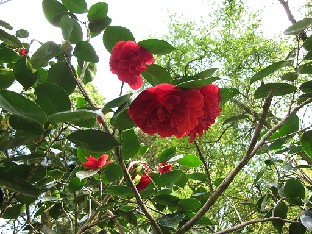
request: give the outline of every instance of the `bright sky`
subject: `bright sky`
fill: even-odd
[[[108,15],[112,18],[112,25],[117,25],[126,27],[131,30],[137,41],[145,39],[152,35],[156,35],[156,38],[160,39],[162,35],[167,32],[167,25],[169,21],[169,15],[176,14],[184,19],[197,21],[208,16],[212,9],[211,0],[193,0],[191,4],[190,1],[176,0],[160,0],[156,1],[138,0],[103,0],[108,3],[109,9]],[[15,30],[22,28],[26,29],[30,32],[30,36],[29,40],[34,39],[44,42],[52,40],[58,43],[62,42],[62,34],[60,29],[49,24],[44,17],[41,6],[41,0],[13,0],[0,6],[0,18],[13,26]],[[101,35],[91,40],[91,42],[100,57],[100,61],[97,65],[98,69],[97,77],[95,78],[94,83],[102,95],[109,100],[116,98],[120,90],[121,83],[116,76],[111,74],[108,64],[109,60],[109,54],[103,46]],[[290,24],[284,11],[278,0],[268,0],[264,1],[258,0],[247,0],[250,7],[254,10],[264,9],[263,18],[263,26],[265,29],[265,35],[271,37],[284,31]],[[302,5],[305,0],[288,0],[292,9],[298,9],[298,4]],[[86,0],[89,7],[97,1],[91,0]],[[299,20],[302,16],[294,11],[295,17]],[[35,49],[30,51],[30,56],[34,51]],[[220,3],[224,2],[220,0]]]

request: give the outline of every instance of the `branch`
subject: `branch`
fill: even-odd
[[[0,5],[2,5],[11,1],[13,0],[7,0],[5,1],[1,0],[0,3]]]
[[[200,159],[202,162],[204,166],[205,172],[207,176],[208,180],[208,184],[210,192],[211,193],[213,193],[213,187],[211,177],[208,166],[208,164],[205,159],[195,139],[194,143],[196,147],[196,149],[200,158]]]
[[[288,1],[282,0],[278,0],[283,7],[286,13],[289,20],[292,24],[295,24],[297,22],[294,17],[290,10],[288,3]],[[307,35],[303,30],[299,35],[300,36],[298,37],[304,41],[308,38]]]

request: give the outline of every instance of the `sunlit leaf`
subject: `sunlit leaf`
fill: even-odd
[[[154,64],[147,66],[146,70],[142,73],[142,76],[153,86],[163,83],[170,83],[171,81],[171,77],[169,73],[162,67],[158,65]]]
[[[72,12],[75,13],[79,14],[87,12],[87,5],[85,1],[86,0],[62,0],[62,2],[67,9]]]
[[[139,45],[145,48],[150,52],[153,54],[160,54],[162,55],[171,53],[175,48],[170,44],[167,42],[163,40],[153,39],[148,39],[146,40],[145,40],[138,42]]]
[[[133,35],[130,30],[124,27],[118,26],[108,26],[105,30],[103,36],[103,42],[106,49],[111,53],[112,49],[118,41],[126,41],[130,40],[131,41],[135,41]]]
[[[178,160],[178,163],[183,166],[190,167],[197,167],[201,165],[202,163],[202,162],[197,156],[192,154],[187,154],[189,155],[186,155],[182,158]]]
[[[273,73],[277,71],[281,68],[288,64],[288,61],[278,61],[280,62],[276,62],[266,67],[258,72],[251,78],[250,83],[253,83]]]
[[[79,110],[73,111],[69,111],[57,112],[49,116],[48,119],[51,122],[56,123],[60,123],[60,122],[64,123],[68,122],[71,123],[75,123],[76,121],[87,120],[85,119],[95,118],[97,114],[97,112],[92,110],[80,109]]]
[[[302,31],[308,27],[312,24],[312,18],[305,18],[303,19],[299,21],[298,21],[284,31],[284,34],[287,35],[296,35],[300,33]]]
[[[292,85],[285,83],[269,83],[261,85],[257,90],[256,90],[254,95],[256,99],[261,98],[265,98],[273,89],[273,96],[284,96],[284,95],[292,93],[296,91],[296,87],[295,87]]]
[[[176,147],[171,147],[167,149],[164,150],[164,152],[163,150],[159,156],[159,161],[162,163],[169,161],[171,158],[175,156],[176,152]]]
[[[95,50],[91,44],[87,41],[82,41],[78,42],[75,48],[73,54],[79,59],[88,62],[95,63],[99,62],[99,58]]]
[[[43,0],[42,3],[43,12],[46,18],[49,22],[55,26],[59,26],[60,20],[63,13],[67,12],[67,10],[64,5],[56,0]]]

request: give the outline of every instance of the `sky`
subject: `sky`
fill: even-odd
[[[210,0],[192,0],[192,2],[180,0],[160,0],[156,1],[138,0],[106,0],[108,7],[108,15],[112,20],[112,25],[117,25],[126,27],[132,31],[136,41],[147,39],[152,35],[159,40],[168,30],[169,16],[174,14],[183,20],[193,20],[198,22],[202,19],[206,19],[213,9]],[[32,38],[42,42],[51,40],[60,44],[63,40],[60,28],[54,27],[47,22],[43,14],[41,4],[42,0],[13,0],[0,6],[0,18],[11,24],[15,30],[23,28],[30,32],[29,42]],[[285,29],[291,25],[283,9],[278,0],[246,0],[252,11],[263,10],[262,16],[263,20],[264,35],[271,38],[282,33]],[[106,100],[111,100],[117,97],[119,93],[121,82],[117,79],[116,75],[111,74],[109,67],[109,54],[103,46],[101,35],[95,38],[91,39],[91,43],[95,48],[100,60],[97,65],[98,71],[94,84]],[[298,4],[303,4],[304,0],[289,0],[289,4],[294,11],[295,17],[299,20],[302,16],[294,10],[298,8]],[[98,1],[92,0],[86,0],[88,8]],[[36,51],[36,45],[30,49],[30,56]],[[124,91],[130,88],[126,85]],[[224,1],[220,0],[220,4]]]

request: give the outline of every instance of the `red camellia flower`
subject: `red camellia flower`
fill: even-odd
[[[22,56],[24,56],[28,54],[28,50],[24,48],[22,48],[19,50],[19,54]]]
[[[189,133],[199,124],[199,120],[204,114],[203,108],[204,106],[204,99],[199,90],[183,90],[170,84],[160,84],[155,87],[149,88],[140,93],[139,95],[131,104],[128,111],[130,116],[139,128],[141,128],[145,133],[150,134],[158,133],[162,137],[166,137],[175,136],[180,138]]]
[[[140,88],[143,83],[143,79],[141,73],[146,70],[146,64],[151,65],[154,61],[153,55],[147,50],[143,47],[139,46],[136,42],[132,41],[118,41],[112,50],[112,53],[110,59],[110,69],[113,74],[117,74],[119,80],[128,83],[131,88],[135,90]]]
[[[139,180],[136,185],[137,190],[140,191],[146,189],[151,181],[152,181],[150,175],[149,177],[150,168],[149,166],[142,162],[134,162],[132,166],[131,165],[129,170],[132,175],[132,179],[137,179],[139,176]]]
[[[216,85],[210,84],[205,86],[198,89],[203,96],[204,98],[204,106],[203,108],[204,114],[202,118],[201,117],[198,124],[190,133],[190,140],[191,144],[195,139],[197,133],[200,137],[203,135],[203,131],[207,130],[211,125],[215,123],[215,121],[216,117],[220,115],[221,109],[218,105],[219,105],[221,100],[220,91],[219,87]]]
[[[168,162],[164,162],[166,163],[160,163],[158,166],[158,172],[161,174],[163,174],[167,172],[171,171],[172,167],[172,165]]]
[[[94,169],[99,169],[103,167],[104,165],[109,164],[113,162],[112,160],[107,161],[108,157],[108,155],[106,154],[104,154],[98,159],[94,158],[96,157],[90,156],[86,158],[87,162],[82,163],[82,165],[87,167],[87,170]]]
[[[152,181],[151,179],[148,175],[144,174],[141,177],[140,181],[139,182],[136,186],[137,190],[140,191],[146,189],[151,181]]]

